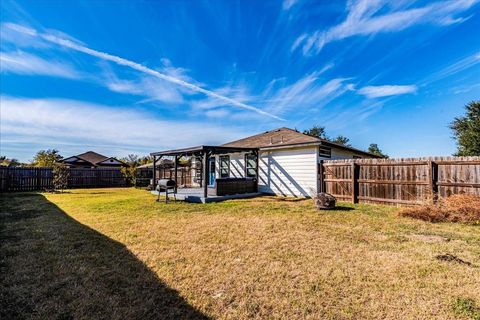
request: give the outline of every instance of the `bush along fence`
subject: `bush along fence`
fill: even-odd
[[[38,190],[53,189],[53,181],[54,177],[52,168],[24,167],[0,167],[0,192],[21,191],[33,191]],[[128,186],[128,182],[123,175],[120,169],[110,168],[69,168],[68,173],[67,188],[81,188],[104,187],[123,187]]]
[[[356,203],[372,203],[404,205],[412,205],[430,203],[453,194],[471,194],[480,196],[480,157],[431,157],[427,158],[369,159],[322,160],[318,167],[320,190],[334,195],[338,200]]]

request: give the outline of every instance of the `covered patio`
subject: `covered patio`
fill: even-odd
[[[173,157],[174,169],[174,177],[177,177],[179,159],[183,157],[193,157],[196,159],[200,159],[201,165],[196,169],[198,174],[197,180],[199,184],[199,188],[181,188],[175,187],[176,199],[191,202],[198,202],[202,203],[227,200],[231,199],[252,197],[260,194],[258,191],[258,148],[229,147],[221,146],[198,146],[196,147],[163,151],[151,153],[153,157],[153,193],[158,194],[157,187],[158,182],[157,177],[157,165],[162,158],[167,157]],[[243,153],[253,155],[255,160],[254,175],[250,174],[249,177],[227,177],[217,178],[215,170],[215,155],[230,155],[228,154]]]

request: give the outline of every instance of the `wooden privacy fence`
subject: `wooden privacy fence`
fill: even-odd
[[[49,189],[53,188],[53,172],[52,168],[22,167],[0,167],[0,192],[19,191],[29,191]],[[127,186],[128,183],[119,169],[105,168],[69,168],[68,188],[112,187],[120,187]]]
[[[70,168],[69,171],[68,188],[80,188],[103,187],[123,187],[128,186],[128,183],[120,169],[100,168],[96,168],[92,169],[88,168]]]
[[[48,188],[52,188],[53,176],[52,168],[44,168],[34,167],[30,168],[10,167],[0,167],[0,192],[13,191],[29,191],[40,190]]]
[[[353,202],[413,205],[436,201],[439,198],[455,194],[467,193],[480,196],[480,157],[430,157],[428,158],[369,159],[324,160],[319,165],[320,190],[331,194],[340,200]]]
[[[183,166],[177,168],[177,179],[175,179],[175,172],[174,168],[170,167],[157,167],[156,176],[157,179],[166,179],[164,178],[172,179],[176,181],[178,186],[187,187],[192,187],[192,168],[189,166]],[[143,168],[138,170],[137,169],[136,186],[143,187],[149,186],[153,175],[153,168]]]

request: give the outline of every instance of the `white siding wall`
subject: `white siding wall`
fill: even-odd
[[[241,177],[245,177],[245,153],[236,153],[234,154],[230,154],[230,177],[241,178]]]
[[[317,190],[317,160],[318,156],[317,147],[306,147],[302,148],[293,148],[271,151],[260,151],[259,168],[259,191],[261,192],[279,195],[294,196],[312,196]]]

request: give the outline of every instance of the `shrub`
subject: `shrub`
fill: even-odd
[[[458,194],[440,200],[434,205],[428,205],[404,209],[399,213],[403,216],[419,219],[431,222],[455,222],[471,224],[480,224],[480,197],[472,195]]]
[[[53,185],[55,190],[59,190],[62,191],[68,187],[69,169],[65,166],[61,164],[54,164],[53,169]]]

